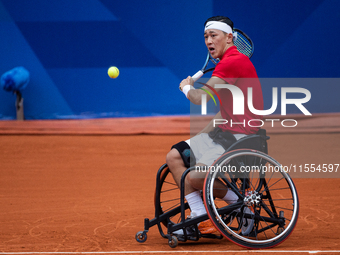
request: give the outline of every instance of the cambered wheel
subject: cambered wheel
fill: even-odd
[[[281,165],[268,155],[258,151],[246,149],[242,149],[228,152],[221,156],[213,165],[209,170],[204,187],[204,199],[209,217],[218,228],[218,229],[226,238],[243,247],[256,249],[273,247],[284,241],[292,232],[297,222],[299,210],[299,204],[298,195],[294,183],[288,174],[284,172]],[[226,190],[233,190],[238,196],[238,201],[235,201],[229,205],[217,197],[217,193],[221,194],[221,189]]]

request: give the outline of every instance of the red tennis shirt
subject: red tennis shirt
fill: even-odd
[[[251,112],[248,107],[248,88],[251,87],[252,91],[253,105],[256,110],[263,110],[263,96],[260,82],[257,75],[255,68],[249,58],[237,50],[236,46],[230,46],[225,53],[220,61],[217,65],[212,75],[220,78],[224,80],[229,84],[237,86],[243,92],[244,98],[244,115],[233,115],[233,97],[231,91],[225,87],[217,92],[221,96],[222,106],[220,106],[222,118],[229,122],[219,125],[222,130],[230,132],[234,134],[252,134],[256,133],[261,125],[261,122],[255,120],[262,119],[262,116],[256,115]]]

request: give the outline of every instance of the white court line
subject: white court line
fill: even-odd
[[[232,251],[234,250],[214,251],[190,251],[192,250],[184,251],[185,250],[178,251],[174,251],[170,250],[168,251],[112,251],[104,252],[106,251],[100,252],[0,252],[0,254],[7,255],[22,255],[45,254],[56,255],[60,254],[61,255],[68,254],[72,255],[81,254],[87,255],[85,254],[151,254],[158,253],[156,254],[165,253],[204,253],[202,252],[209,253],[227,253],[225,252],[232,253],[307,253],[311,254],[326,253],[340,253],[340,250],[238,250]]]

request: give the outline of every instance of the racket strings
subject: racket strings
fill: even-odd
[[[242,34],[238,33],[237,38],[237,39],[234,43],[234,44],[240,52],[249,57],[252,55],[253,48],[251,42],[245,37]]]

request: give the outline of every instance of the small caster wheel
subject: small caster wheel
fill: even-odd
[[[173,248],[177,247],[178,243],[178,240],[176,236],[171,236],[171,240],[168,241],[169,246],[172,248]]]
[[[135,237],[136,241],[140,243],[144,243],[147,239],[147,235],[144,231],[140,231],[136,233]]]

